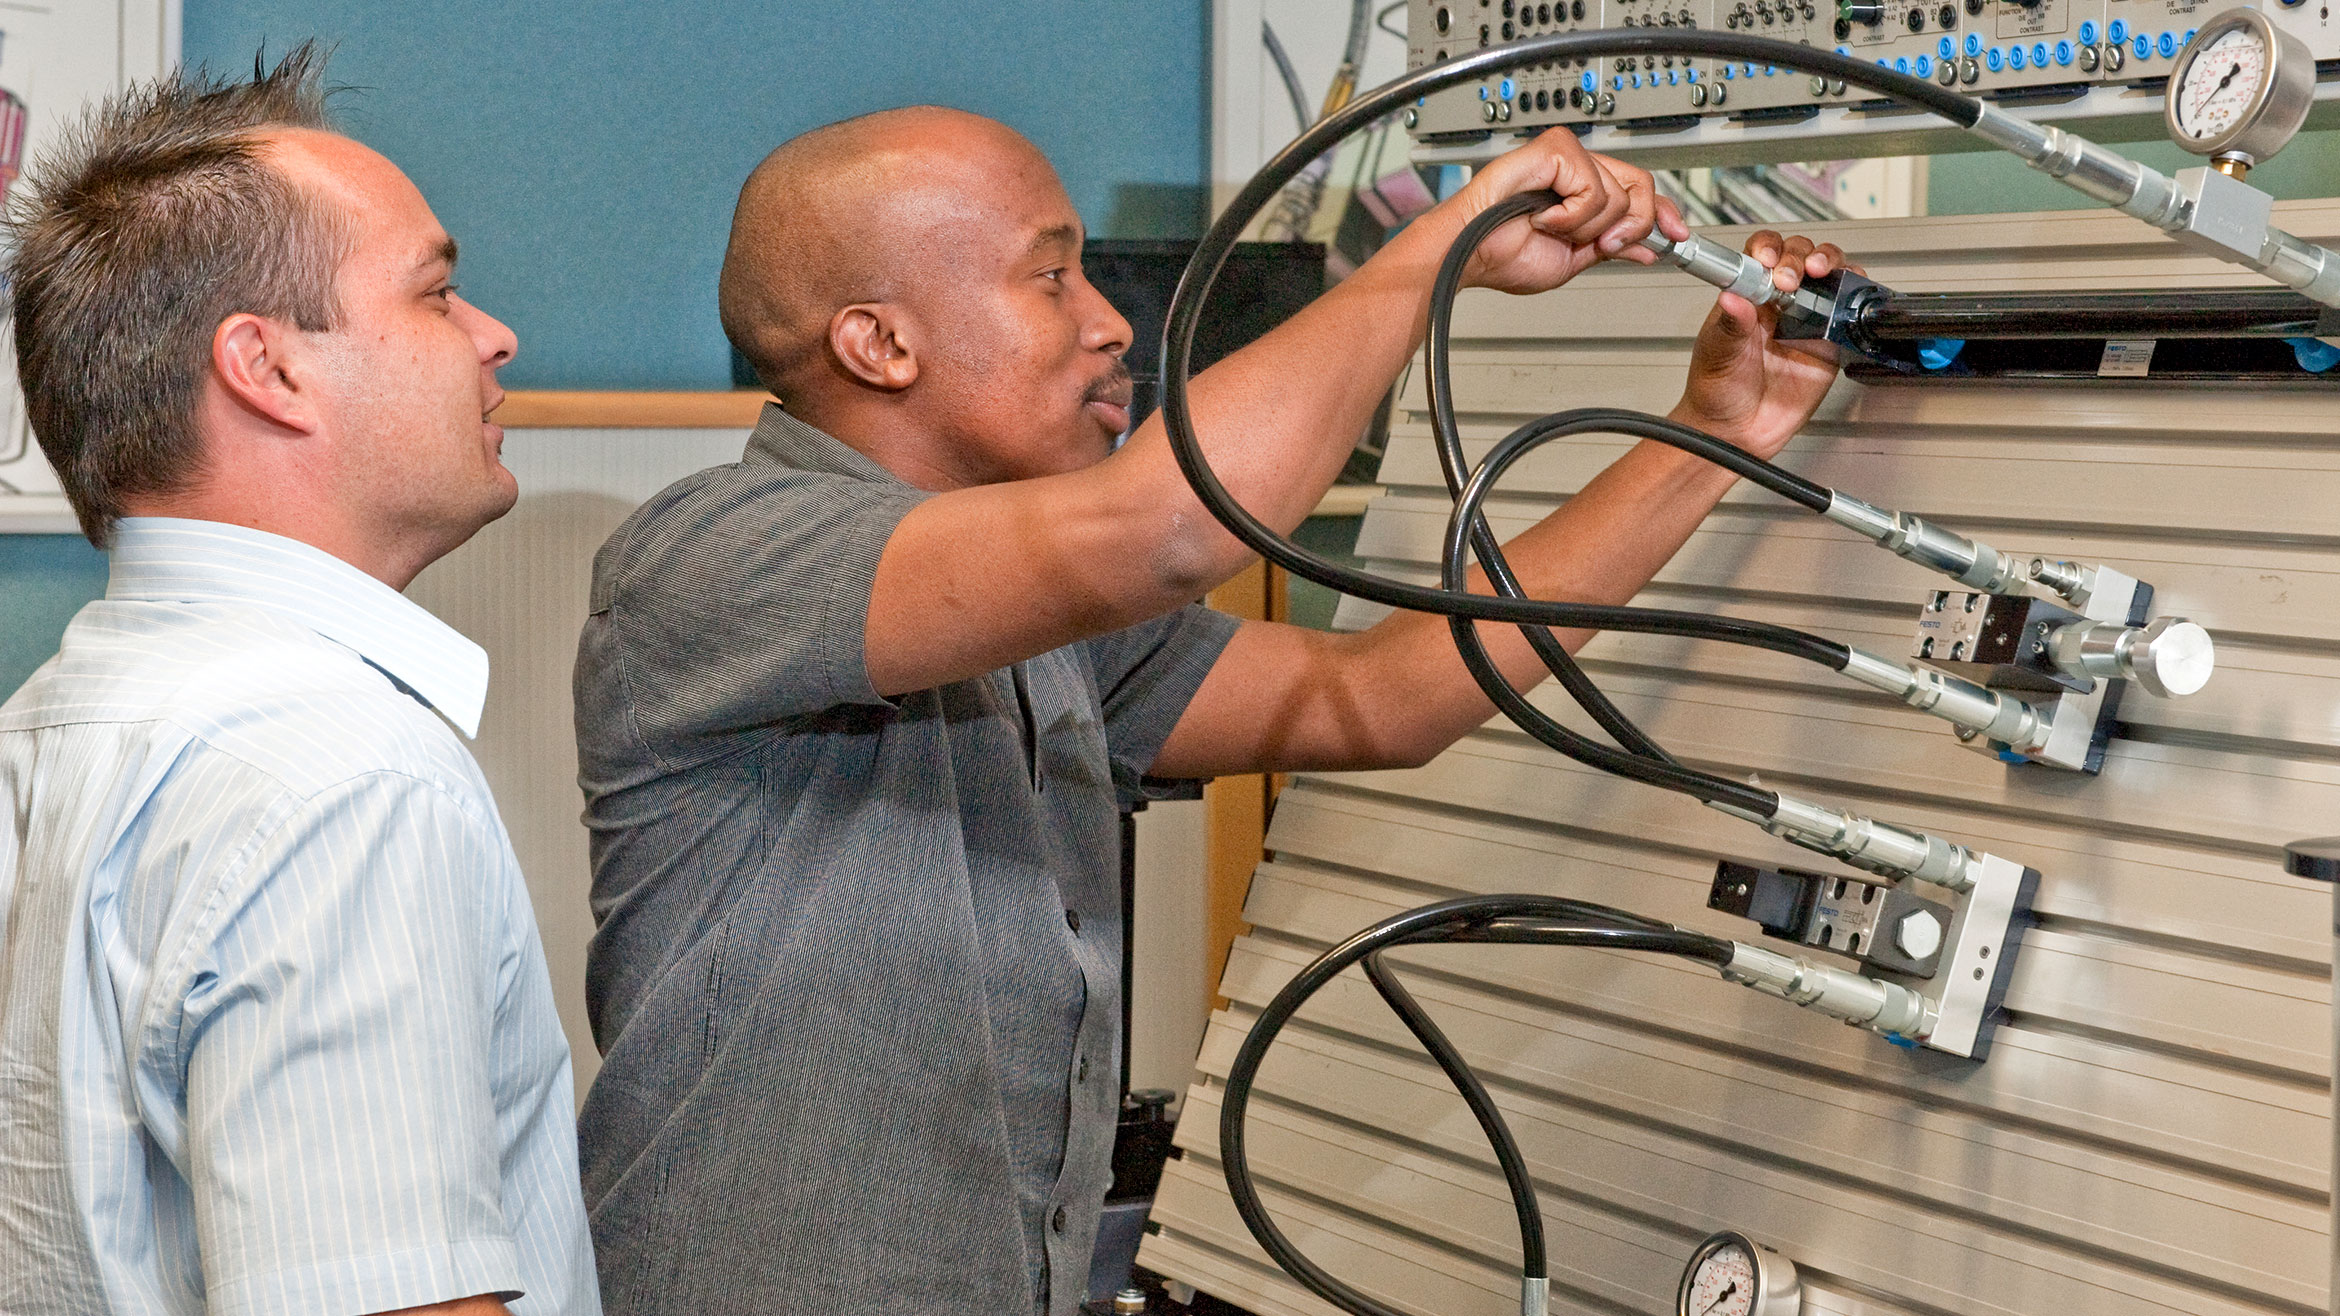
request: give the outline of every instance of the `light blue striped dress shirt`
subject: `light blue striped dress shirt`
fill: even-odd
[[[486,692],[486,654],[397,592],[316,548],[264,533],[209,522],[140,517],[120,523],[107,595],[79,612],[57,654],[0,711],[0,1313],[365,1313],[493,1292],[522,1314],[599,1310],[576,1166],[570,1064],[524,882],[478,766],[439,715],[474,735]]]

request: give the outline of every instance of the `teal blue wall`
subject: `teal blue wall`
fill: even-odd
[[[13,692],[34,669],[56,651],[59,635],[74,612],[85,602],[103,592],[106,570],[104,557],[77,535],[0,535],[0,699]]]
[[[1032,138],[1056,163],[1092,234],[1116,237],[1198,236],[1205,218],[1207,165],[1207,4],[1199,0],[899,0],[881,5],[858,0],[683,0],[659,5],[585,0],[184,0],[184,58],[222,72],[248,68],[263,40],[272,51],[313,35],[339,44],[330,77],[357,89],[335,101],[343,127],[405,168],[461,243],[465,293],[517,330],[522,351],[502,377],[509,387],[711,388],[729,385],[729,354],[714,311],[715,281],[737,186],[762,155],[794,133],[852,114],[910,103],[943,103],[997,117]]]
[[[689,0],[653,7],[607,0],[184,0],[184,57],[223,73],[248,68],[263,42],[274,52],[312,35],[338,44],[330,77],[354,89],[335,101],[344,127],[406,168],[463,247],[461,279],[469,296],[515,327],[522,352],[501,377],[508,387],[726,388],[730,357],[714,311],[715,279],[737,185],[765,152],[796,132],[856,113],[909,103],[945,103],[997,117],[1031,137],[1056,163],[1092,234],[1116,237],[1198,236],[1206,217],[1208,5],[1202,0],[1022,0],[777,3],[772,0]],[[103,588],[103,559],[78,539],[0,535],[0,696],[54,650],[66,617]]]

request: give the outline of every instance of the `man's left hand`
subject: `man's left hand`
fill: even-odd
[[[1737,294],[1724,292],[1710,312],[1696,340],[1683,396],[1670,417],[1733,443],[1759,457],[1770,458],[1779,451],[1815,411],[1838,372],[1834,363],[1801,343],[1776,339],[1777,302],[1758,309]],[[1804,279],[1851,267],[1838,246],[1765,230],[1750,236],[1744,250],[1772,269],[1776,287],[1792,292]]]

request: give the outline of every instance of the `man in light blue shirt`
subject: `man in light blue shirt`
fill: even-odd
[[[304,47],[249,84],[171,78],[106,105],[86,136],[38,167],[11,265],[20,366],[36,429],[91,540],[113,551],[109,589],[74,620],[59,654],[0,709],[0,1311],[11,1313],[594,1313],[599,1307],[577,1178],[570,1064],[522,877],[477,766],[448,726],[473,734],[486,693],[486,654],[399,594],[416,573],[510,507],[517,491],[498,457],[495,372],[516,350],[509,330],[454,295],[454,244],[398,169],[325,124],[318,54]]]

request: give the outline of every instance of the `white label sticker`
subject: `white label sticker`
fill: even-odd
[[[2106,340],[2097,373],[2099,377],[2147,377],[2157,340]]]

